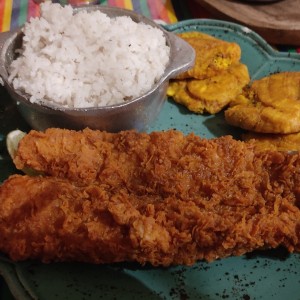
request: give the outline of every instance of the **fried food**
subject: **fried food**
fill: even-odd
[[[22,139],[15,162],[20,169],[24,166],[37,169],[48,175],[34,177],[13,175],[0,186],[0,251],[7,254],[14,260],[37,259],[45,262],[56,261],[80,261],[96,263],[107,263],[123,261],[135,261],[154,265],[191,264],[203,259],[209,261],[233,255],[240,255],[257,249],[284,246],[291,252],[300,251],[300,156],[279,152],[254,152],[252,144],[233,140],[230,136],[209,140],[202,139],[192,134],[185,136],[177,131],[155,132],[150,134],[128,131],[114,134],[86,129],[80,132],[52,128],[43,133],[33,131]]]
[[[194,31],[186,31],[188,32],[183,32],[178,34],[180,37],[186,40],[196,38],[196,39],[209,40],[217,40],[216,38],[208,34],[202,33],[204,32]]]
[[[241,63],[240,64],[241,50],[238,44],[221,40],[207,34],[196,32],[188,32],[179,34],[179,36],[187,41],[195,50],[196,54],[196,58],[194,67],[181,74],[174,80],[170,81],[169,87],[167,91],[168,96],[172,97],[174,101],[187,107],[189,110],[199,114],[206,113],[214,114],[219,112],[241,93],[244,86],[249,83],[250,79],[247,66]]]
[[[237,97],[241,93],[244,86],[249,83],[250,79],[247,67],[244,64],[238,63],[227,69],[227,70],[216,75],[205,79],[199,80],[194,79],[186,80],[175,80],[170,82],[167,93],[169,96],[173,97],[174,101],[187,107],[191,111],[202,114],[208,112],[206,113],[214,114],[220,112],[223,108],[227,106],[229,102]]]
[[[268,76],[258,80],[254,81],[250,87],[244,89],[243,93],[238,96],[236,100],[230,102],[230,106],[225,112],[225,119],[230,124],[253,132],[270,133],[282,134],[295,133],[300,131],[300,72],[283,72]]]
[[[242,135],[242,139],[247,142],[252,142],[256,150],[261,151],[269,150],[282,151],[300,151],[300,133],[284,134],[267,134],[259,133],[249,132]]]
[[[203,79],[213,76],[218,75],[222,71],[227,70],[230,66],[239,62],[241,57],[241,50],[238,44],[233,42],[229,42],[215,38],[207,34],[199,32],[189,32],[185,33],[179,33],[178,35],[190,44],[195,50],[196,54],[195,63],[194,67],[183,73],[178,76],[177,79],[184,79],[188,78]]]

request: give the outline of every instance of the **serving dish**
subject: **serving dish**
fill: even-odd
[[[32,261],[13,263],[2,256],[0,260],[0,270],[12,292],[17,299],[73,299],[154,299],[208,299],[288,299],[295,300],[299,299],[300,270],[300,254],[288,254],[283,248],[270,251],[258,251],[245,256],[223,259],[212,263],[200,262],[190,267],[177,266],[168,268],[157,268],[130,263],[110,265],[94,265],[74,263],[63,263],[43,264]],[[300,56],[296,54],[280,53],[273,49],[259,36],[247,28],[236,24],[213,20],[188,20],[165,27],[172,32],[180,32],[198,30],[226,40],[238,42],[242,49],[242,62],[247,63],[252,78],[256,79],[271,73],[288,70],[293,71],[300,71]],[[169,98],[165,103],[157,120],[148,131],[176,128],[186,133],[193,132],[205,138],[211,138],[229,134],[239,137],[240,132],[226,124],[222,113],[209,116],[202,116],[191,113],[182,106],[176,104]],[[20,119],[12,106],[5,91],[1,90],[9,108],[8,113],[15,118],[0,117],[0,133],[4,136],[10,130],[17,128],[25,130],[27,125]],[[9,175],[15,172],[2,144],[0,165],[1,171],[1,181]]]
[[[17,106],[21,114],[31,127],[38,130],[44,130],[50,127],[56,127],[74,129],[82,129],[86,127],[114,132],[129,129],[145,130],[153,121],[159,113],[165,98],[169,80],[192,66],[194,61],[195,55],[193,48],[186,42],[165,30],[153,21],[133,11],[117,7],[93,5],[79,7],[74,9],[75,14],[83,11],[92,12],[99,11],[105,14],[111,18],[125,16],[130,18],[136,23],[143,23],[151,27],[161,30],[165,38],[167,44],[170,48],[169,61],[162,75],[147,92],[135,98],[116,104],[96,107],[78,108],[70,108],[51,103],[47,105],[37,103],[33,103],[29,100],[31,96],[22,91],[15,89],[9,79],[8,67],[17,55],[17,50],[21,48],[23,35],[22,28],[19,28],[13,31],[0,34],[0,77],[13,100],[18,104]]]

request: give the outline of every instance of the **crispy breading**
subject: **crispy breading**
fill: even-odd
[[[195,50],[196,54],[195,63],[194,67],[183,73],[178,76],[177,79],[194,78],[199,79],[203,79],[217,75],[221,71],[225,70],[230,67],[230,66],[239,62],[241,57],[241,50],[238,44],[221,40],[200,32],[189,32],[187,33],[179,33],[178,35],[190,44]]]
[[[300,131],[300,72],[283,72],[268,76],[253,82],[250,87],[244,89],[244,92],[235,99],[237,100],[231,101],[230,106],[225,112],[225,119],[230,124],[253,132],[286,134],[291,133],[295,133]]]
[[[175,102],[179,103],[187,107],[191,111],[202,114],[208,112],[206,113],[214,114],[220,112],[223,108],[227,106],[229,102],[237,97],[242,91],[243,87],[249,83],[250,79],[247,66],[243,64],[238,63],[223,71],[217,75],[201,80],[194,79],[186,80],[175,80],[170,82],[167,92],[168,96],[171,96]]]
[[[87,129],[81,132],[58,129],[52,129],[42,133],[32,131],[21,142],[16,161],[18,168],[25,166],[38,169],[48,175],[35,177],[13,175],[0,186],[0,251],[9,255],[13,260],[36,259],[44,261],[80,261],[96,263],[108,263],[122,261],[136,261],[142,264],[149,262],[154,265],[191,264],[203,259],[210,261],[233,255],[239,255],[261,248],[274,248],[280,245],[284,246],[291,252],[300,250],[300,156],[279,152],[254,152],[252,144],[234,140],[228,136],[210,140],[202,139],[192,134],[185,136],[177,131],[156,132],[149,134],[130,131],[112,134]]]
[[[284,134],[268,134],[260,133],[248,132],[241,135],[244,141],[253,143],[256,150],[261,151],[269,150],[284,151],[300,151],[300,133]]]

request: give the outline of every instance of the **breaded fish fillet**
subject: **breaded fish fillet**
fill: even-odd
[[[14,175],[0,186],[0,251],[6,253],[14,260],[37,259],[44,261],[82,261],[96,263],[108,263],[122,261],[136,261],[142,264],[149,262],[154,265],[190,264],[203,259],[210,261],[227,256],[244,254],[255,249],[272,248],[282,245],[292,252],[300,250],[300,156],[277,152],[254,152],[251,144],[233,140],[230,136],[206,141],[192,134],[185,136],[178,131],[158,132],[148,134],[129,131],[114,134],[88,130],[80,132],[52,129],[42,133],[33,131],[22,140],[15,162],[19,168],[26,166],[43,172],[48,175],[34,177]]]
[[[125,186],[129,189],[146,193],[159,193],[173,190],[176,195],[179,189],[183,192],[189,193],[197,187],[191,187],[189,182],[183,182],[189,177],[185,175],[186,167],[189,172],[193,171],[197,174],[202,168],[209,167],[212,162],[220,174],[222,169],[224,156],[231,160],[231,164],[223,166],[228,168],[225,173],[237,170],[243,160],[246,149],[245,144],[234,141],[229,137],[223,137],[219,139],[211,140],[202,139],[192,134],[186,136],[182,133],[174,130],[165,132],[139,133],[132,131],[126,131],[118,133],[111,133],[87,129],[80,131],[76,131],[60,129],[49,129],[44,132],[32,131],[21,140],[14,162],[18,169],[30,168],[49,176],[67,178],[79,184],[87,184],[95,182],[107,183],[113,187]],[[236,148],[230,148],[233,142]],[[239,165],[234,166],[237,160]],[[254,155],[250,150],[249,155]]]

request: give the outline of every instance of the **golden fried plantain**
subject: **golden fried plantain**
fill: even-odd
[[[244,64],[238,63],[225,70],[227,71],[220,72],[216,75],[202,80],[195,79],[185,80],[178,80],[170,82],[167,94],[173,97],[174,101],[184,105],[191,111],[198,113],[202,113],[207,112],[211,114],[217,113],[223,109],[232,100],[239,94],[241,93],[244,86],[249,83],[250,79],[247,67]]]
[[[225,112],[225,119],[230,124],[251,131],[265,133],[273,133],[284,134],[300,132],[300,72],[282,72],[265,77],[259,80],[254,81],[252,85],[244,89],[243,93],[230,103],[230,107]]]
[[[300,151],[300,133],[284,134],[271,134],[259,133],[249,132],[242,135],[242,139],[247,142],[254,144],[256,150],[259,151],[271,150],[278,151]]]
[[[189,32],[185,33],[177,34],[185,40],[194,48],[196,52],[196,56],[195,63],[194,67],[185,72],[181,74],[176,78],[180,79],[190,78],[203,79],[217,75],[221,71],[225,70],[233,64],[239,63],[241,56],[241,50],[238,44],[221,40],[200,32]]]
[[[194,39],[192,38],[207,40],[216,40],[218,39],[208,34],[202,33],[204,32],[195,31],[191,31],[189,32],[185,32],[177,34],[182,38],[186,40],[189,39]]]

